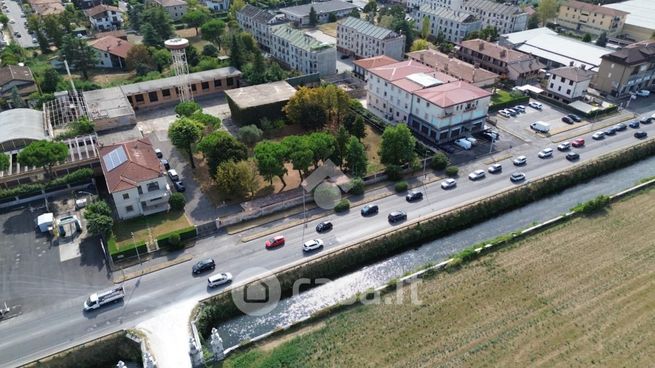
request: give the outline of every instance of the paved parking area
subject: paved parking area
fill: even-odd
[[[541,111],[530,107],[526,104],[526,109],[525,113],[520,113],[514,117],[506,118],[495,113],[490,116],[496,117],[498,127],[505,131],[510,132],[525,141],[528,142],[538,141],[546,138],[536,133],[530,128],[530,124],[536,121],[543,121],[549,123],[551,127],[551,134],[556,134],[563,131],[576,128],[585,124],[589,124],[589,122],[583,119],[582,122],[576,123],[572,125],[562,122],[561,118],[565,115],[569,114],[569,112],[559,108],[547,104],[542,101],[537,101],[543,104],[543,108]]]

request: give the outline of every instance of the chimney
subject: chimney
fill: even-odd
[[[585,64],[581,64],[580,67],[582,70],[586,70],[586,65]]]
[[[479,50],[484,50],[484,43],[485,42],[481,41],[479,43]]]
[[[572,67],[574,66],[574,61],[570,61],[570,62],[569,66]]]
[[[507,51],[506,49],[502,49],[500,52],[500,58],[505,58],[507,55]]]

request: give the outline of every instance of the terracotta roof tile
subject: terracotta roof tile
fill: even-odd
[[[124,58],[126,58],[129,51],[132,47],[132,44],[127,41],[121,39],[113,36],[106,36],[89,42],[89,45],[94,48],[102,52],[107,52],[114,55]]]
[[[162,165],[157,157],[149,139],[145,138],[142,139],[110,145],[104,146],[99,149],[101,160],[100,160],[107,187],[110,193],[121,191],[137,187],[139,183],[159,177],[164,175]],[[128,159],[109,171],[106,165],[105,157],[115,150],[121,148],[124,150]]]
[[[428,88],[414,92],[414,94],[438,106],[443,108],[475,100],[486,97],[491,96],[491,93],[485,90],[462,81],[458,81]]]

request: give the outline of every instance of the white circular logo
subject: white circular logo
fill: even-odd
[[[256,274],[258,279],[242,287],[234,289],[231,292],[233,301],[239,310],[248,315],[257,316],[262,316],[272,311],[277,305],[281,297],[281,289],[280,284],[276,276],[267,269],[259,267],[254,267],[243,270],[235,278],[236,280],[251,277]]]

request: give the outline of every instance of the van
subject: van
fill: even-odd
[[[465,150],[470,150],[472,146],[472,143],[468,140],[464,138],[460,138],[462,139],[458,139],[453,143],[456,145],[461,148]]]
[[[548,123],[541,121],[536,121],[530,125],[531,129],[532,129],[538,132],[544,133],[548,133],[550,129],[550,125]]]

